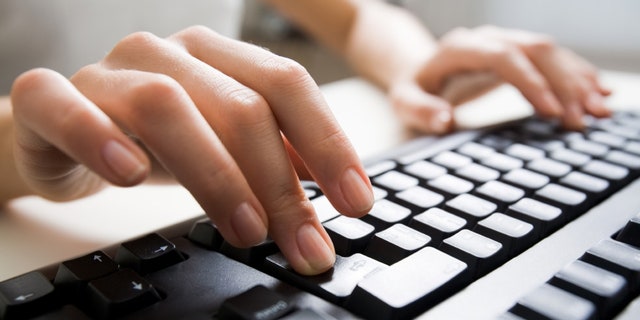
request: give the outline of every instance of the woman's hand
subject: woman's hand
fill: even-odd
[[[25,182],[37,193],[56,200],[72,199],[97,191],[105,180],[116,185],[129,186],[142,182],[151,170],[149,157],[134,140],[141,144],[182,184],[190,191],[230,244],[243,247],[259,244],[269,234],[295,269],[304,274],[314,274],[331,268],[335,258],[332,243],[319,221],[299,182],[298,174],[312,176],[339,211],[352,217],[367,213],[373,203],[370,183],[355,152],[330,112],[316,84],[300,65],[255,46],[226,38],[203,27],[193,27],[163,39],[147,33],[136,33],[125,38],[100,62],[84,67],[69,80],[50,70],[40,69],[27,72],[16,80],[12,92],[15,126],[16,163]]]
[[[549,37],[525,31],[505,29],[491,26],[486,26],[473,29],[456,29],[443,36],[437,43],[433,51],[420,69],[404,78],[390,85],[389,90],[392,101],[400,116],[409,126],[428,133],[446,133],[453,128],[452,110],[458,98],[447,93],[458,91],[453,87],[458,86],[460,78],[478,73],[489,74],[500,81],[508,82],[518,88],[525,98],[529,100],[539,114],[546,117],[560,117],[565,127],[569,129],[583,129],[583,116],[587,114],[599,117],[609,116],[610,112],[604,105],[604,97],[610,94],[609,90],[603,87],[598,80],[596,69],[583,59],[567,49],[557,46]]]

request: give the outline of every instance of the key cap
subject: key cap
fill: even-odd
[[[323,224],[333,243],[337,254],[344,256],[349,256],[357,252],[362,252],[366,246],[369,240],[372,236],[375,230],[373,226],[359,219],[343,216],[339,216]]]
[[[476,183],[483,183],[488,181],[495,180],[499,178],[500,174],[497,170],[492,169],[485,166],[474,163],[472,163],[460,168],[455,171],[455,174],[465,179],[472,181]]]
[[[533,147],[525,145],[518,143],[516,143],[506,148],[505,150],[505,154],[527,161],[530,161],[536,159],[541,158],[545,156],[545,152],[543,150]]]
[[[407,226],[400,224],[396,224],[388,228],[375,234],[364,252],[365,255],[383,263],[390,265],[397,262],[424,247],[431,241],[430,237]]]
[[[545,237],[558,228],[564,220],[562,216],[562,210],[558,208],[531,198],[523,198],[508,208],[506,214],[515,218],[529,223],[534,227],[533,231],[536,238],[540,238]]]
[[[130,241],[122,243],[116,252],[115,261],[122,266],[131,268],[142,274],[150,273],[170,266],[185,260],[184,256],[177,250],[174,244],[158,234],[153,233],[146,236]]]
[[[640,156],[633,155],[629,153],[615,150],[608,153],[603,159],[612,163],[620,165],[635,171],[640,170]]]
[[[588,134],[589,140],[616,148],[622,148],[626,142],[625,138],[608,132],[600,131],[593,131]]]
[[[555,150],[550,154],[550,158],[559,161],[563,162],[576,167],[582,166],[592,159],[591,156],[572,150],[563,148]]]
[[[526,168],[543,174],[549,176],[553,178],[558,178],[563,176],[567,174],[571,171],[571,166],[567,164],[547,158],[539,158],[541,159],[536,159],[530,162],[526,165]]]
[[[440,194],[424,188],[417,186],[407,189],[396,194],[396,197],[414,205],[422,209],[425,209],[436,206],[444,200],[444,196]]]
[[[222,244],[223,244],[224,240],[216,225],[208,218],[204,218],[196,222],[192,227],[187,237],[192,241],[210,250],[218,250]]]
[[[601,318],[611,318],[624,301],[628,289],[626,280],[621,276],[579,260],[578,259],[565,267],[552,278],[549,283],[566,291],[589,300],[594,303]]]
[[[423,233],[431,237],[434,245],[438,244],[445,238],[447,238],[455,233],[467,225],[467,221],[465,219],[438,208],[432,208],[413,217],[409,224],[410,227]]]
[[[515,202],[525,196],[525,192],[521,189],[499,181],[490,181],[476,188],[475,193],[488,199],[493,202],[498,204],[499,211],[503,209],[508,205]]]
[[[310,200],[316,212],[316,214],[320,222],[325,222],[330,220],[336,217],[341,215],[333,206],[330,202],[327,197],[323,195],[312,200]]]
[[[552,183],[545,186],[534,193],[534,197],[545,202],[562,209],[565,219],[571,219],[583,212],[583,208],[587,203],[587,197],[585,193],[553,183]]]
[[[629,174],[629,170],[621,166],[598,160],[592,160],[587,163],[581,167],[581,170],[586,173],[591,174],[595,176],[603,178],[615,183],[623,180],[627,178]]]
[[[375,202],[370,212],[361,218],[364,221],[374,226],[375,230],[382,230],[387,228],[396,223],[404,222],[411,214],[411,210],[407,208],[386,199],[382,199]]]
[[[494,203],[470,194],[462,194],[446,202],[446,208],[453,213],[458,214],[467,221],[471,225],[475,224],[477,221],[486,217],[492,213],[497,209],[497,205]]]
[[[381,186],[395,191],[399,191],[407,189],[414,186],[418,184],[418,179],[414,177],[401,173],[397,171],[389,171],[373,179],[373,183],[374,182]]]
[[[607,238],[602,240],[588,250],[580,259],[599,267],[623,276],[629,282],[631,290],[637,290],[640,286],[640,250],[621,242]]]
[[[534,244],[536,239],[535,233],[531,224],[501,213],[495,213],[482,220],[474,227],[473,231],[500,242],[508,253],[509,258],[515,256]]]
[[[82,293],[79,291],[90,281],[105,276],[118,270],[118,264],[102,251],[95,251],[95,252],[70,260],[62,262],[59,266],[54,281],[54,285],[66,295],[71,296]]]
[[[0,318],[9,320],[12,319],[22,319],[37,315],[51,309],[58,304],[58,299],[55,294],[54,287],[48,279],[40,272],[34,271],[0,282]]]
[[[471,163],[472,159],[466,156],[450,151],[443,151],[431,159],[432,162],[450,169],[456,169],[462,167]]]
[[[358,283],[353,293],[346,303],[347,309],[367,319],[392,319],[409,318],[424,310],[429,308],[465,284],[467,276],[466,271],[467,267],[465,263],[431,247],[426,247],[401,261],[375,273],[371,274]]]
[[[618,241],[640,248],[640,212],[633,217],[629,220],[620,232],[616,237]]]
[[[87,310],[90,310],[93,316],[100,318],[108,318],[119,317],[153,304],[161,300],[160,295],[148,281],[130,269],[122,269],[105,277],[91,281],[88,285],[88,289]]]
[[[480,277],[492,270],[507,259],[507,252],[503,248],[502,244],[496,241],[474,232],[467,229],[463,229],[454,235],[444,240],[439,247],[440,250],[466,263],[469,271],[474,278]]]
[[[514,169],[503,175],[502,178],[506,182],[524,189],[529,193],[533,191],[541,188],[550,182],[549,177],[526,169]]]
[[[481,160],[491,155],[496,152],[493,148],[473,142],[467,142],[460,146],[457,151],[462,154],[470,157],[476,160]]]
[[[280,277],[317,295],[328,301],[339,304],[342,304],[352,293],[357,284],[363,279],[368,276],[386,268],[386,265],[362,254],[357,254],[347,257],[337,255],[335,264],[332,269],[322,274],[313,276],[303,276],[293,271],[288,262],[281,253],[277,253],[268,257],[266,261],[266,268]]]
[[[366,174],[370,177],[376,176],[383,173],[393,169],[397,166],[396,162],[395,162],[391,160],[386,160],[367,167],[365,168]]]
[[[427,184],[437,190],[452,196],[470,192],[474,187],[473,183],[463,179],[454,176],[449,174],[445,174],[435,179],[427,181]]]
[[[278,293],[261,285],[258,285],[246,291],[228,299],[223,302],[218,312],[218,319],[253,320],[271,320],[280,318],[290,312],[294,309],[294,305]]]
[[[522,160],[513,157],[498,153],[492,155],[485,158],[480,161],[480,163],[491,168],[493,168],[502,172],[507,172],[519,168],[523,167],[524,163]]]
[[[241,248],[235,247],[226,242],[223,243],[219,251],[229,257],[246,264],[255,266],[261,264],[267,256],[271,255],[278,252],[279,248],[272,239],[269,238],[259,244],[248,248]]]
[[[427,161],[422,160],[413,163],[409,165],[404,168],[404,172],[408,173],[417,177],[427,180],[433,179],[438,177],[447,173],[446,168],[432,163]]]
[[[560,319],[573,320],[594,319],[596,310],[594,305],[589,301],[548,284],[544,284],[539,287],[522,298],[510,311],[515,314],[521,316],[526,319]]]
[[[574,150],[580,152],[593,156],[597,157],[601,157],[605,155],[609,151],[609,147],[605,145],[600,143],[587,140],[575,139],[569,143],[569,148]]]

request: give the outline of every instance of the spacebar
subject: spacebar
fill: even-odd
[[[346,304],[347,309],[368,319],[402,319],[414,316],[439,302],[442,297],[447,297],[469,281],[469,274],[467,265],[463,262],[448,255],[432,247],[427,247],[385,269],[370,275],[359,283]]]

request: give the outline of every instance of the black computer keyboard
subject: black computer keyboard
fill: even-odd
[[[209,219],[201,219],[177,237],[161,231],[0,282],[0,319],[75,319],[330,319],[483,318],[520,319],[640,319],[640,213],[640,118],[638,113],[618,112],[610,119],[588,119],[589,128],[583,132],[562,132],[555,123],[533,118],[488,130],[463,132],[442,138],[426,137],[366,163],[377,200],[370,214],[358,220],[339,215],[313,183],[304,182],[305,188],[336,248],[337,258],[334,268],[325,274],[309,277],[294,273],[271,240],[247,250],[229,246]],[[511,293],[519,284],[525,288],[518,294]],[[502,292],[507,298],[495,306]],[[493,309],[485,315],[473,310]]]

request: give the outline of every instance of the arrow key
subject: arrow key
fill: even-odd
[[[17,277],[0,282],[0,319],[20,319],[30,317],[38,314],[38,312],[44,312],[58,305],[54,288],[50,281],[41,272],[30,272]]]
[[[119,247],[114,260],[123,267],[128,267],[133,269],[142,274],[150,273],[168,267],[186,259],[176,248],[174,244],[158,234],[153,233],[146,236],[130,241],[124,243]]]
[[[93,316],[99,318],[109,318],[118,317],[158,302],[161,298],[159,294],[151,284],[145,279],[130,269],[122,269],[105,277],[91,281],[88,285],[88,293],[86,309],[91,311]]]
[[[65,296],[70,295],[77,295],[82,288],[90,281],[114,272],[118,270],[118,264],[111,259],[108,255],[101,251],[96,251],[89,254],[70,260],[62,262],[59,266],[54,281],[54,285],[59,289],[63,291]]]

